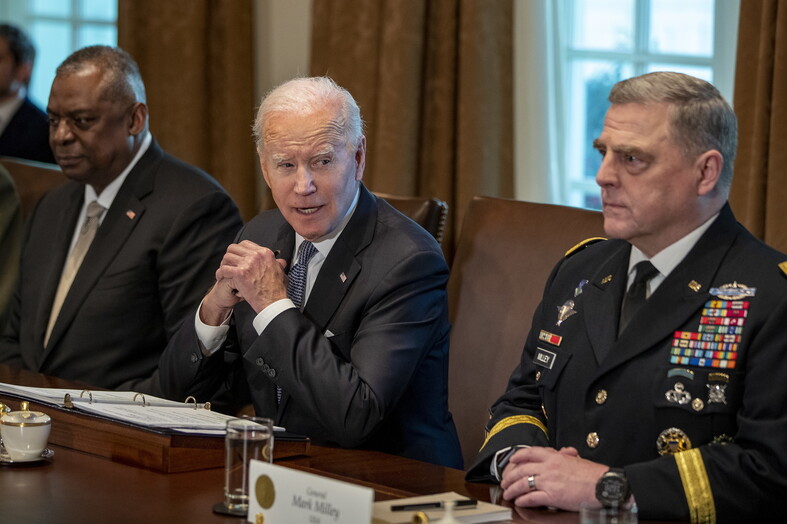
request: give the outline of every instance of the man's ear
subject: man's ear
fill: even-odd
[[[354,159],[356,164],[356,168],[355,181],[361,181],[363,177],[365,167],[366,145],[366,139],[363,135],[360,140],[357,148],[354,155]]]
[[[148,109],[145,103],[137,102],[134,105],[131,111],[131,117],[129,130],[129,134],[135,136],[142,132],[145,129],[147,122]]]
[[[698,181],[697,190],[698,196],[704,196],[710,193],[717,188],[724,163],[723,157],[719,151],[715,150],[709,150],[699,156],[695,164],[698,175]]]

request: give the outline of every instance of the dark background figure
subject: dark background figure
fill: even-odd
[[[31,40],[21,29],[9,24],[0,24],[0,156],[7,156],[49,163],[56,162],[49,144],[47,115],[27,97],[27,90],[33,70],[35,55],[35,49]]]
[[[242,224],[236,205],[216,181],[207,174],[166,154],[149,133],[144,83],[134,60],[120,48],[93,46],[76,51],[58,67],[49,98],[50,142],[58,164],[69,181],[44,195],[29,218],[22,249],[20,279],[11,304],[9,322],[0,340],[0,362],[106,388],[159,393],[157,368],[160,354],[188,311],[192,311],[214,279],[215,266]],[[88,231],[95,231],[93,241],[87,246]]]

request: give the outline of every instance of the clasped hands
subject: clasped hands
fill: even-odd
[[[566,447],[556,450],[552,448],[531,446],[518,451],[511,457],[503,472],[500,485],[503,490],[503,499],[515,502],[516,506],[533,507],[545,506],[574,511],[578,511],[582,502],[600,505],[595,498],[595,487],[598,480],[609,468],[604,465],[580,458],[576,448]]]
[[[230,244],[216,273],[216,282],[204,299],[200,311],[200,320],[209,325],[220,325],[227,316],[234,305],[244,300],[258,313],[277,300],[287,298],[286,282],[287,278],[284,269],[288,263],[284,260],[277,259],[273,251],[248,240],[244,240],[237,244]]]

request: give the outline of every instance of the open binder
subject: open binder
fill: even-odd
[[[145,394],[128,391],[103,391],[29,387],[0,383],[0,393],[35,401],[41,404],[67,408],[92,414],[112,420],[119,421],[155,430],[162,430],[199,435],[221,435],[225,433],[226,421],[237,417],[210,411],[210,403],[198,404],[194,397],[188,397],[185,402],[177,402]],[[284,428],[273,428],[281,433]]]

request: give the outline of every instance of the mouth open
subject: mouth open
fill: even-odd
[[[322,206],[317,206],[313,207],[299,207],[295,208],[298,213],[301,214],[306,215],[310,215],[315,213],[320,210]]]

